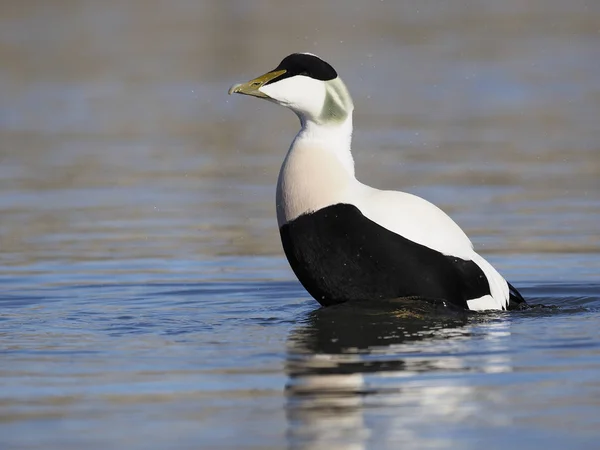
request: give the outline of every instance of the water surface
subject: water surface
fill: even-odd
[[[44,2],[7,2],[0,17],[0,377],[0,447],[9,449],[314,448],[597,448],[600,423],[600,233],[600,7],[592,1],[434,2],[409,3],[353,1],[309,2],[286,8],[266,1],[143,1],[90,3],[55,0]],[[354,151],[359,179],[381,188],[402,189],[425,197],[445,209],[467,232],[481,252],[539,308],[521,312],[465,315],[431,311],[406,311],[405,307],[320,309],[295,280],[281,252],[274,212],[274,187],[279,166],[298,125],[293,114],[256,99],[226,97],[228,85],[264,73],[292,51],[312,51],[330,60],[345,80],[356,102]]]

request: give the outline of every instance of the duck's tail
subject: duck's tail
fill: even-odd
[[[507,282],[509,289],[509,297],[508,310],[517,310],[527,308],[527,303],[524,298],[516,288],[511,284]]]

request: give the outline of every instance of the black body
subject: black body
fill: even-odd
[[[348,204],[336,204],[299,217],[280,228],[281,239],[286,256],[294,272],[307,291],[321,304],[325,306],[351,301],[381,300],[415,296],[433,299],[441,299],[468,310],[467,300],[479,298],[490,293],[489,283],[483,271],[472,261],[446,255],[414,242],[388,230],[367,218],[355,206]],[[511,299],[520,304],[522,298],[511,285]]]

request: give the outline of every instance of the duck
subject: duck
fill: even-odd
[[[522,309],[526,304],[525,299],[491,264],[474,250],[473,244],[458,224],[439,208],[425,199],[406,192],[377,189],[357,181],[351,148],[354,104],[347,88],[335,69],[326,61],[312,53],[293,53],[283,59],[276,68],[252,80],[231,86],[228,94],[239,94],[264,99],[292,110],[300,120],[300,129],[292,141],[279,172],[276,191],[276,214],[283,250],[292,270],[307,292],[324,307],[352,301],[382,301],[405,298],[442,301],[445,305],[473,311]]]

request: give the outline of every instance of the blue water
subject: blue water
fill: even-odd
[[[597,448],[600,435],[600,135],[599,4],[584,0],[404,2],[349,0],[309,1],[285,7],[268,1],[245,2],[108,0],[99,3],[50,0],[43,2],[11,2],[0,15],[0,111],[0,449],[365,449]],[[456,314],[437,307],[399,304],[321,309],[298,284],[282,254],[274,213],[274,186],[283,156],[298,126],[293,114],[256,99],[227,97],[228,86],[265,72],[291,51],[313,51],[331,61],[347,83],[356,104],[354,150],[358,179],[379,188],[407,190],[440,205],[463,227],[476,246],[538,308],[510,313]]]
[[[458,315],[441,311],[416,311],[395,304],[392,308],[320,307],[287,275],[280,280],[256,281],[269,264],[274,274],[286,262],[280,258],[247,258],[236,270],[247,276],[230,275],[220,281],[190,282],[186,272],[158,276],[151,281],[143,270],[100,282],[80,282],[62,274],[30,274],[19,277],[3,276],[0,320],[2,345],[2,412],[0,418],[2,448],[104,448],[125,444],[129,448],[195,448],[260,447],[265,446],[301,448],[339,445],[384,446],[402,443],[425,448],[475,448],[492,438],[492,448],[504,448],[508,445],[594,448],[599,420],[596,414],[600,367],[600,288],[590,282],[518,282],[530,303],[548,305],[521,312]],[[92,280],[93,268],[83,266]],[[36,287],[23,286],[34,278]]]

